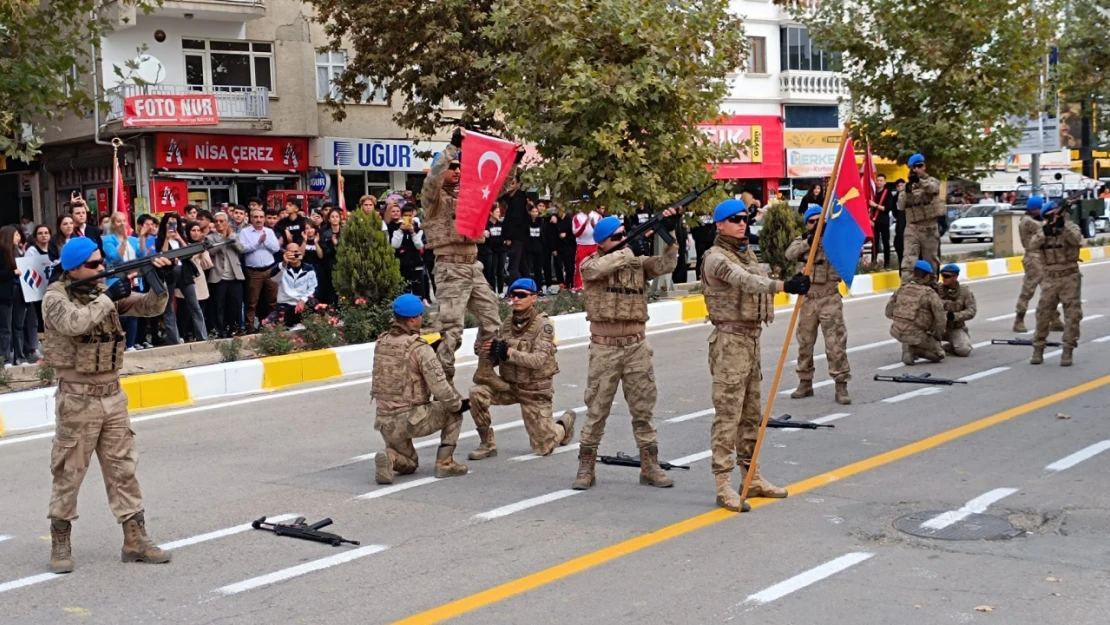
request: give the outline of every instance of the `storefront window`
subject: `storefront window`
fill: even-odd
[[[224,88],[219,90],[234,91],[236,87],[266,87],[272,94],[274,87],[273,44],[268,42],[224,41],[214,41],[184,38],[182,46],[185,50],[186,82],[191,89],[198,91],[213,87]]]

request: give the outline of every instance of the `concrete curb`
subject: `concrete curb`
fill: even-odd
[[[148,409],[189,404],[196,401],[225,395],[274,390],[356,374],[367,374],[372,371],[374,344],[370,343],[229,363],[217,364],[123,378],[122,387],[128,396],[130,410]],[[50,426],[54,421],[54,387],[0,395],[0,435]],[[673,300],[649,304],[649,327],[701,321],[707,315],[702,295],[693,295]],[[957,263],[964,278],[972,279],[1023,272],[1022,257],[1005,258]],[[856,296],[895,290],[901,285],[898,271],[857,275],[850,290],[841,282],[841,294]],[[589,327],[583,312],[554,317],[557,339],[563,341],[589,337]],[[465,329],[456,359],[471,357],[477,329]],[[1110,247],[1082,248],[1080,256],[1083,262],[1110,258]],[[787,307],[794,303],[796,296],[778,294],[775,298],[775,307]],[[439,335],[428,335],[432,341]]]

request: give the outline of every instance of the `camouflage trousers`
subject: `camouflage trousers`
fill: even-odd
[[[940,341],[923,331],[915,331],[893,336],[903,344],[911,346],[914,356],[936,360],[940,360],[944,358],[945,354]]]
[[[1033,343],[1035,348],[1044,348],[1058,305],[1062,304],[1064,315],[1064,329],[1062,342],[1065,347],[1073,349],[1077,347],[1080,336],[1080,323],[1083,316],[1081,302],[1081,275],[1077,266],[1073,272],[1055,272],[1046,270],[1041,287],[1041,293],[1036,312],[1036,325]]]
[[[122,390],[102,398],[65,392],[59,388],[56,394],[56,426],[51,455],[51,467],[53,483],[48,515],[50,519],[72,521],[77,519],[77,501],[80,488],[88,470],[92,452],[96,452],[105,484],[109,506],[120,524],[143,510],[141,490],[136,477],[138,455],[128,413],[128,398]]]
[[[524,425],[529,437],[530,445],[534,453],[539,456],[549,455],[560,444],[562,431],[552,416],[553,390],[523,390],[514,386],[510,392],[497,392],[484,385],[475,385],[470,388],[470,413],[477,427],[482,428],[491,427],[490,405],[503,406],[519,404]]]
[[[819,326],[824,339],[829,374],[836,382],[846,382],[851,379],[849,362],[847,356],[847,334],[843,314],[842,298],[837,291],[817,297],[806,297],[803,301],[800,312],[796,336],[798,341],[798,363],[796,371],[800,380],[812,381],[814,376],[814,350]]]
[[[1021,290],[1015,307],[1015,311],[1018,316],[1023,316],[1027,313],[1029,303],[1043,279],[1043,259],[1040,253],[1032,254],[1027,253],[1023,258],[1023,266],[1024,272]]]
[[[623,385],[624,396],[631,414],[633,431],[638,450],[658,443],[653,420],[653,412],[657,398],[657,390],[652,362],[653,350],[645,340],[632,345],[621,346],[590,343],[589,350],[588,379],[585,400],[587,407],[587,418],[580,437],[581,446],[596,448],[600,443],[619,383]]]
[[[945,350],[950,352],[959,357],[965,357],[970,355],[972,351],[972,344],[968,330],[965,328],[949,328],[946,332],[944,339],[949,344],[944,346]]]
[[[762,417],[761,410],[761,383],[762,379],[759,337],[722,332],[715,329],[709,337],[709,369],[712,376],[712,400],[715,411],[711,426],[712,473],[731,473],[735,466],[734,453],[737,461],[746,461],[752,458]]]
[[[438,317],[443,343],[437,351],[437,355],[449,380],[453,380],[455,372],[455,353],[461,343],[463,333],[465,312],[469,310],[477,320],[479,328],[475,350],[485,341],[496,336],[500,326],[499,307],[497,298],[486,280],[480,263],[466,264],[437,261],[434,270],[436,293],[439,308]]]
[[[939,266],[938,257],[940,237],[938,227],[935,221],[931,224],[907,224],[904,233],[904,254],[901,260],[901,268],[903,279],[913,275],[914,265],[917,260],[924,260],[932,264],[935,271]]]
[[[462,414],[447,411],[441,402],[433,401],[396,414],[378,414],[374,426],[380,433],[388,450],[393,452],[394,470],[399,474],[411,474],[419,467],[419,458],[412,439],[430,435],[438,431],[441,435],[440,445],[455,445],[461,432],[462,422]]]

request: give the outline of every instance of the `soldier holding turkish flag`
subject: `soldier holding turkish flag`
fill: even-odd
[[[448,378],[453,381],[455,369],[455,352],[461,343],[465,311],[469,309],[478,321],[479,329],[475,348],[476,354],[484,343],[496,337],[500,324],[497,298],[485,279],[482,266],[477,260],[477,245],[484,241],[482,231],[494,201],[502,193],[501,188],[524,153],[523,147],[508,142],[457,128],[450,143],[434,161],[422,188],[422,200],[425,213],[424,228],[426,246],[435,253],[435,279],[443,344],[436,350]],[[510,387],[496,374],[489,357],[480,357],[473,382],[505,393]],[[464,137],[468,140],[465,158],[460,153]]]

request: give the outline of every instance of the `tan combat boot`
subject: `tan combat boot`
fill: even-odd
[[[500,392],[509,392],[511,388],[509,384],[499,377],[492,364],[488,358],[479,357],[478,366],[473,378],[473,384],[486,386],[495,391]]]
[[[1038,365],[1043,364],[1043,356],[1044,348],[1034,347],[1032,356],[1029,364]]]
[[[375,454],[375,465],[376,469],[375,478],[376,483],[381,484],[392,484],[394,480],[394,462],[390,450],[386,449]]]
[[[576,412],[572,410],[566,410],[557,422],[564,428],[564,434],[559,444],[560,446],[564,446],[570,443],[574,436],[574,426],[576,418]]]
[[[121,561],[126,562],[167,563],[171,561],[171,553],[161,549],[150,540],[145,529],[145,520],[144,513],[140,512],[130,518],[123,523],[124,543],[121,553]]]
[[[480,460],[497,456],[498,453],[494,435],[493,427],[477,428],[481,443],[475,450],[469,453],[468,460]]]
[[[1060,362],[1060,366],[1068,367],[1073,365],[1073,348],[1065,347],[1063,349]]]
[[[848,391],[847,382],[841,382],[839,381],[835,383],[835,400],[838,404],[849,405],[852,403]]]
[[[1025,313],[1019,313],[1021,314],[1016,314],[1013,326],[1012,331],[1016,333],[1023,333],[1027,331],[1027,328],[1024,322]]]
[[[51,573],[68,573],[74,570],[70,541],[71,533],[71,522],[62,520],[52,520],[50,529],[52,546],[51,555]]]
[[[746,512],[751,510],[750,504],[746,501],[741,500],[738,492],[733,490],[730,475],[726,473],[715,474],[717,496],[716,501],[718,506],[734,512]]]
[[[909,366],[913,366],[915,362],[915,355],[912,346],[903,343],[902,348],[902,360],[903,364]]]
[[[453,458],[453,453],[456,445],[440,445],[437,451],[436,465],[434,474],[436,478],[445,478],[461,476],[467,474],[468,470],[467,466],[456,462]]]
[[[743,482],[746,478],[746,474],[748,470],[754,471],[748,495],[750,497],[783,498],[788,496],[787,490],[776,486],[766,480],[760,475],[758,464],[752,469],[750,461],[742,461],[740,465],[741,477],[741,485],[739,490],[742,489]]]
[[[595,473],[595,466],[597,455],[597,448],[582,446],[579,452],[579,468],[575,480],[572,485],[573,490],[586,490],[593,486],[596,482]]]
[[[795,390],[790,396],[791,398],[796,399],[807,397],[812,397],[814,393],[812,384],[812,380],[799,380],[799,384]]]
[[[1061,318],[1058,314],[1051,323],[1049,329],[1053,332],[1060,332],[1064,331],[1065,327]]]
[[[672,487],[674,483],[659,466],[658,461],[658,450],[656,445],[649,445],[640,450],[641,470],[639,478],[640,484],[654,486],[662,488]]]

